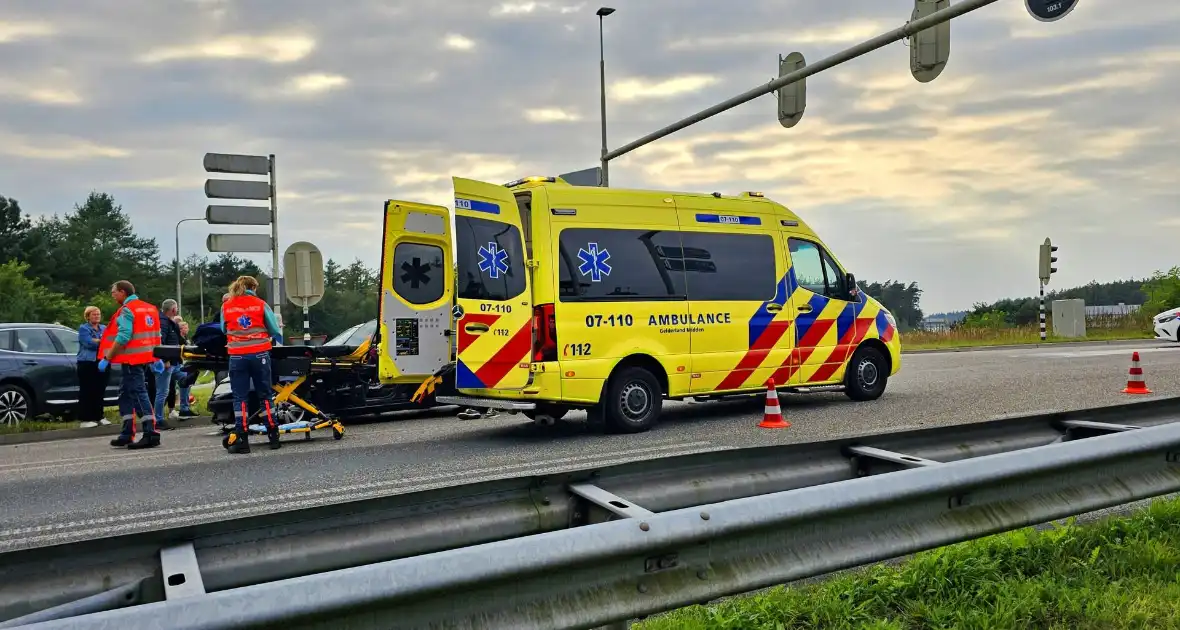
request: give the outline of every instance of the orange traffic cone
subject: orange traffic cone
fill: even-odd
[[[1135,351],[1132,356],[1131,366],[1129,370],[1127,385],[1123,392],[1127,394],[1151,394],[1152,392],[1146,387],[1143,374],[1143,371],[1140,365],[1139,353]]]
[[[763,421],[757,426],[760,428],[788,428],[792,425],[784,419],[780,408],[778,396],[775,387],[773,379],[767,380],[767,390],[764,417]]]

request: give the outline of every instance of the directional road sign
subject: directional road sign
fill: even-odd
[[[270,175],[270,162],[268,156],[261,156],[228,154],[206,153],[203,162],[205,172],[262,175]]]
[[[261,206],[234,206],[208,205],[206,211],[206,223],[211,224],[238,225],[269,225],[271,221],[271,213],[270,208]]]
[[[214,252],[259,253],[273,251],[273,241],[270,235],[260,234],[209,234],[207,238],[207,251]]]
[[[229,199],[266,200],[270,199],[270,182],[262,181],[240,180],[222,180],[208,179],[205,184],[205,193],[208,198]]]

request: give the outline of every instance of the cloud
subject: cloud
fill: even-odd
[[[452,175],[499,183],[531,175],[554,175],[597,165],[599,150],[598,6],[573,0],[455,0],[445,3],[357,0],[324,11],[322,2],[295,0],[273,3],[208,0],[163,3],[146,0],[5,0],[0,25],[0,194],[14,196],[32,213],[63,212],[94,189],[113,193],[143,234],[171,243],[175,221],[204,212],[202,156],[206,151],[276,155],[282,242],[312,240],[330,257],[376,264],[380,249],[380,212],[385,199],[407,199],[450,206]],[[1060,23],[1036,23],[1019,2],[1000,2],[955,20],[951,60],[936,81],[921,85],[909,75],[907,46],[895,43],[808,79],[808,109],[797,126],[785,130],[775,121],[775,98],[767,94],[612,161],[611,186],[698,192],[758,190],[799,212],[858,278],[918,281],[927,311],[1036,292],[1031,273],[1037,244],[1049,235],[1060,246],[1058,286],[1135,276],[1175,265],[1180,127],[1174,104],[1180,101],[1180,3],[1158,1],[1129,12],[1113,0],[1085,0]],[[799,49],[811,63],[908,21],[913,2],[874,0],[819,3],[802,0],[755,0],[721,5],[711,0],[650,0],[625,6],[604,21],[609,145],[615,148],[766,82],[777,73],[777,56]],[[206,227],[194,221],[181,230],[182,251],[203,252]]]
[[[581,115],[576,112],[558,108],[535,108],[525,110],[524,114],[527,120],[534,123],[576,122],[582,119]]]
[[[151,64],[190,60],[249,60],[281,64],[292,63],[306,58],[316,47],[316,40],[304,34],[268,35],[227,35],[208,41],[201,41],[189,44],[164,46],[150,50],[140,57],[141,62]]]
[[[29,39],[50,37],[57,33],[57,29],[50,23],[32,21],[28,22],[10,21],[0,20],[0,44],[11,43]]]
[[[719,82],[717,77],[706,75],[692,74],[661,79],[632,78],[621,80],[610,85],[609,94],[612,99],[623,102],[657,99],[665,99],[689,93],[698,92],[703,89]]]
[[[342,75],[322,73],[310,73],[294,77],[287,82],[286,86],[287,92],[305,95],[312,95],[339,89],[349,84],[349,79]]]
[[[467,51],[475,48],[475,42],[471,39],[459,34],[450,33],[446,35],[443,40],[443,46],[449,49],[460,51]]]

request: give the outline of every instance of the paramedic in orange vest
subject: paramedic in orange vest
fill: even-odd
[[[258,281],[250,276],[241,276],[230,285],[230,299],[222,303],[221,327],[226,333],[229,358],[229,377],[234,402],[235,428],[225,441],[228,452],[235,454],[250,453],[248,399],[252,384],[262,408],[268,432],[270,449],[280,448],[279,432],[271,408],[273,395],[270,351],[274,339],[282,340],[282,333],[277,320],[269,305],[256,295]]]
[[[160,445],[160,438],[146,384],[148,368],[159,373],[163,368],[163,362],[155,358],[153,351],[161,342],[159,315],[157,307],[137,298],[133,284],[122,279],[111,286],[111,296],[119,306],[101,338],[98,353],[100,359],[98,369],[103,372],[112,364],[121,365],[121,384],[118,405],[122,421],[122,430],[119,436],[110,442],[112,446],[133,449],[149,448]],[[135,412],[142,421],[142,435],[139,441],[135,441]]]

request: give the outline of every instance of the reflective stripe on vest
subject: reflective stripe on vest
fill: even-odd
[[[106,352],[115,345],[115,339],[118,334],[118,320],[123,308],[129,309],[133,316],[132,330],[128,342],[120,352],[111,358],[111,363],[135,365],[149,364],[155,361],[153,350],[161,343],[160,325],[158,309],[149,303],[138,299],[125,302],[114,314],[100,341],[99,358],[103,358]]]
[[[232,298],[223,305],[223,320],[226,326],[227,342],[227,350],[230,355],[254,354],[269,351],[272,346],[271,336],[265,325],[266,303],[260,298],[250,295],[240,295]]]

